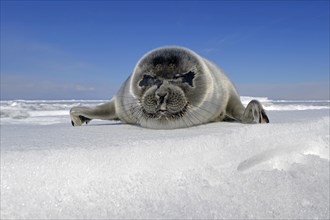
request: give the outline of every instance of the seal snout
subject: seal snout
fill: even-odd
[[[159,91],[158,90],[155,94],[156,98],[158,99],[157,103],[158,105],[157,109],[161,111],[165,111],[167,110],[166,105],[167,105],[167,101],[169,94],[167,91],[163,90]]]
[[[167,94],[166,96],[162,96],[159,98],[158,105],[158,110],[162,111],[166,111],[167,110],[166,105],[167,105],[166,102],[167,104],[166,99]]]

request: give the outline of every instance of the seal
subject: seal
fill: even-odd
[[[71,121],[73,126],[79,126],[93,119],[116,120],[120,120],[125,123],[138,125],[144,127],[154,129],[171,129],[189,127],[212,122],[225,121],[235,121],[243,123],[269,123],[269,120],[260,102],[256,100],[252,100],[245,108],[241,102],[238,94],[233,84],[223,71],[212,62],[200,56],[191,50],[183,47],[162,47],[151,51],[146,54],[139,60],[134,69],[133,72],[123,84],[117,93],[109,102],[93,107],[80,106],[74,107],[70,110]]]

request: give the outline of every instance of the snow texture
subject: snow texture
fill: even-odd
[[[68,114],[55,116],[28,112],[29,116],[24,118],[1,117],[1,219],[107,219],[112,218],[146,219],[150,218],[177,219],[329,219],[329,108],[321,110],[268,111],[271,124],[251,125],[224,122],[208,124],[184,129],[170,130],[152,130],[111,121],[92,121],[89,125],[80,127],[71,127]]]

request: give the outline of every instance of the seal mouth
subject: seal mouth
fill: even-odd
[[[183,117],[183,115],[187,112],[188,106],[188,102],[180,111],[175,113],[171,113],[170,111],[162,109],[157,110],[155,113],[151,113],[145,112],[147,111],[143,109],[143,113],[149,118],[151,118],[161,120],[173,120],[178,119]]]

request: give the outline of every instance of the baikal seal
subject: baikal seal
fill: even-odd
[[[169,129],[184,128],[213,122],[228,121],[233,121],[252,124],[259,123],[269,123],[269,120],[262,106],[258,100],[252,100],[245,108],[233,84],[227,76],[218,66],[189,49],[181,47],[162,47],[151,51],[144,55],[137,63],[132,73],[122,85],[118,92],[109,102],[93,107],[81,106],[73,107],[70,111],[71,122],[73,126],[79,126],[94,119],[115,120],[119,120],[125,123],[137,125],[147,128],[156,129]]]

